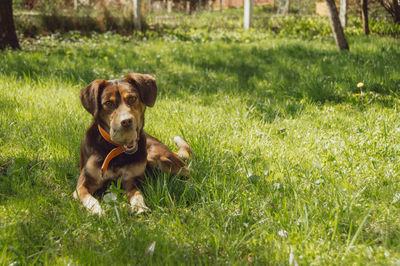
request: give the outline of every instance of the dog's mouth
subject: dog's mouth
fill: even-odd
[[[122,147],[123,151],[127,154],[131,154],[135,153],[138,149],[139,134],[139,130],[137,127],[136,130],[133,130],[128,133],[129,132],[113,131],[111,135],[111,139],[117,144]]]
[[[128,154],[132,154],[136,152],[138,148],[139,133],[137,128],[134,132],[134,136],[132,141],[127,144],[122,145],[122,147],[125,153]]]
[[[132,143],[128,144],[122,146],[125,153],[128,154],[132,154],[136,152],[138,148],[138,146],[136,140],[133,140]]]

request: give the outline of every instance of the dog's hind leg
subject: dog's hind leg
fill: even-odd
[[[189,146],[183,139],[179,137],[175,137],[175,142],[179,149],[177,153],[171,151],[167,146],[162,143],[157,139],[147,134],[146,133],[147,147],[147,163],[149,167],[159,169],[165,172],[169,172],[173,174],[184,176],[188,176],[190,172],[190,169],[188,169],[187,164],[181,159],[190,159],[191,150]]]
[[[179,136],[175,136],[177,137],[174,137],[174,141],[178,148],[178,152],[177,153],[178,157],[184,160],[187,160],[191,158],[192,154],[192,150],[188,144]]]

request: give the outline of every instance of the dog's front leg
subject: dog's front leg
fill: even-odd
[[[97,187],[92,186],[88,186],[86,179],[83,173],[82,172],[79,178],[76,190],[73,195],[75,199],[76,198],[80,197],[79,198],[86,209],[92,214],[94,214],[103,215],[104,213],[97,199],[95,199],[92,195],[96,189]]]
[[[136,214],[141,214],[146,212],[150,209],[145,205],[144,199],[140,191],[137,189],[136,184],[136,179],[138,178],[130,178],[128,179],[123,179],[122,185],[127,192],[126,195],[129,202],[131,206],[133,212],[136,212]]]

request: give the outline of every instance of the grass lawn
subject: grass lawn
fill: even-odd
[[[121,264],[288,264],[294,259],[301,264],[392,264],[400,262],[400,99],[400,44],[398,40],[381,37],[352,37],[350,41],[351,51],[338,53],[332,40],[307,40],[262,36],[249,41],[248,35],[238,32],[233,42],[221,36],[211,41],[198,39],[184,40],[169,36],[147,40],[132,39],[110,34],[98,35],[88,38],[72,34],[65,38],[43,37],[32,45],[25,43],[23,51],[4,51],[0,56],[0,264]],[[119,78],[133,71],[155,75],[158,83],[159,96],[155,106],[147,109],[145,130],[172,147],[174,135],[182,135],[194,150],[191,180],[186,181],[161,173],[154,179],[149,177],[143,187],[146,202],[153,212],[143,216],[130,215],[128,203],[117,186],[112,186],[100,205],[107,211],[104,217],[90,216],[72,196],[79,171],[79,144],[91,118],[81,105],[78,96],[79,90],[96,78]]]

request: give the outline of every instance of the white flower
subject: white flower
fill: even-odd
[[[400,201],[400,193],[396,193],[398,194],[395,194],[393,199],[392,204],[394,204]]]
[[[280,230],[278,233],[279,236],[283,238],[287,238],[288,236],[288,232],[285,230]]]

